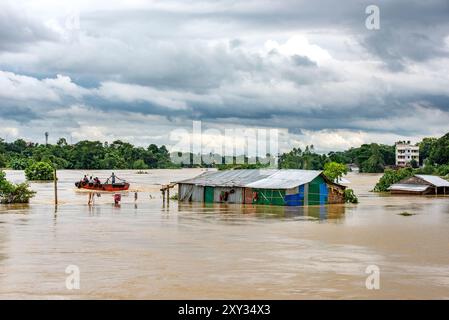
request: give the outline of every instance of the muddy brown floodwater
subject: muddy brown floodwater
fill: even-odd
[[[139,191],[136,203],[133,192],[123,195],[120,207],[114,207],[112,195],[106,194],[96,197],[94,206],[88,207],[86,193],[76,191],[73,184],[85,172],[77,171],[59,171],[59,207],[53,207],[53,183],[33,183],[31,187],[39,193],[29,205],[0,206],[0,298],[96,299],[101,298],[124,299],[200,299],[207,298],[242,299],[261,298],[284,299],[364,299],[368,298],[449,299],[449,197],[383,196],[370,192],[380,175],[350,174],[348,178],[360,201],[357,205],[340,205],[303,208],[260,206],[182,204],[172,201],[168,207],[163,207],[158,184],[199,175],[200,169],[180,170],[148,170],[148,174],[137,174],[133,171],[116,171],[117,176],[132,181],[132,189]],[[380,290],[367,290],[365,284],[368,265],[377,265],[380,271]],[[80,271],[80,290],[69,290],[66,286],[66,267],[76,265]],[[17,182],[24,181],[23,171],[7,171],[7,177]],[[98,171],[88,173],[104,178],[111,172]],[[407,211],[409,216],[399,215]]]

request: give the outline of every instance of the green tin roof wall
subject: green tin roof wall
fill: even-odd
[[[309,183],[309,187],[308,202],[309,205],[315,205],[326,204],[328,200],[327,194],[322,194],[321,192],[320,185],[326,184],[326,182],[322,176],[318,176]]]
[[[252,190],[258,193],[258,197],[256,203],[255,201],[256,204],[271,205],[285,205],[285,190],[281,189],[254,189]]]

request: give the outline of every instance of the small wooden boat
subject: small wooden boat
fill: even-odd
[[[112,184],[107,183],[109,184],[88,183],[84,182],[80,181],[81,182],[76,182],[75,185],[78,189],[83,189],[97,191],[104,191],[108,192],[121,191],[125,191],[129,189],[130,185],[129,183],[125,182],[116,183]]]

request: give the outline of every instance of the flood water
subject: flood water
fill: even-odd
[[[85,173],[80,171],[59,171],[59,206],[53,206],[53,183],[32,183],[32,188],[38,192],[29,205],[0,205],[0,298],[105,299],[249,299],[253,298],[282,299],[382,299],[449,299],[449,197],[383,196],[370,192],[380,175],[351,174],[347,177],[359,198],[360,204],[352,204],[302,208],[244,205],[226,205],[180,204],[172,200],[168,207],[163,205],[158,185],[198,175],[202,169],[178,170],[148,170],[148,174],[138,174],[134,171],[116,171],[117,176],[131,181],[132,192],[123,194],[120,207],[114,206],[111,194],[101,194],[92,206],[87,205],[88,193],[76,191],[73,183]],[[376,264],[380,271],[380,289],[368,290],[365,285],[366,267]],[[80,271],[80,290],[69,290],[66,286],[66,267],[76,265]],[[7,171],[7,178],[16,182],[24,181],[23,171]],[[98,171],[88,173],[105,179],[111,172]],[[134,200],[134,191],[138,191],[138,199]]]

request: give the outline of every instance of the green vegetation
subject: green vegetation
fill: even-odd
[[[23,159],[13,158],[9,163],[9,167],[14,170],[25,170],[30,163],[31,161],[26,160],[28,159]]]
[[[447,134],[433,142],[430,148],[429,160],[430,162],[438,165],[449,164],[449,133],[447,133]]]
[[[375,192],[386,192],[391,185],[396,183],[403,179],[410,177],[414,175],[414,170],[411,168],[402,168],[404,169],[395,170],[387,169],[384,174],[376,185],[374,189]]]
[[[449,164],[445,164],[447,165],[442,165],[437,167],[436,170],[436,174],[440,176],[448,176],[449,174]]]
[[[422,165],[423,165],[425,160],[429,158],[430,154],[431,151],[434,146],[434,143],[439,139],[435,138],[431,138],[427,137],[429,138],[423,138],[423,140],[417,144],[419,147],[420,155],[419,164]]]
[[[133,169],[148,169],[148,165],[143,161],[145,160],[139,159],[135,161],[134,161],[133,165]]]
[[[417,162],[415,159],[412,159],[410,162],[410,166],[413,168],[418,168],[419,166],[418,160]]]
[[[31,198],[35,195],[35,192],[29,189],[29,185],[26,183],[14,184],[6,180],[5,172],[0,171],[0,203],[4,204],[19,203],[28,203]]]
[[[310,146],[306,146],[304,151],[299,148],[293,148],[290,152],[282,154],[279,158],[279,168],[286,169],[300,169],[317,170],[321,170],[324,168],[324,164],[329,161],[328,157],[324,154],[315,153],[313,144]]]
[[[371,144],[370,149],[371,156],[361,165],[362,172],[382,172],[384,171],[385,163],[383,155],[380,150],[379,146],[376,144]]]
[[[33,181],[41,180],[42,181],[50,181],[54,180],[54,169],[51,164],[50,164],[46,162],[35,162],[27,167],[25,170],[25,175],[28,180]]]
[[[323,173],[328,179],[332,181],[336,181],[337,179],[341,179],[347,172],[348,170],[346,165],[344,164],[339,163],[335,162],[328,162],[324,164],[324,169]],[[353,190],[351,189],[345,189],[344,194],[344,198],[345,202],[350,203],[358,203],[358,199]]]
[[[356,164],[359,168],[361,172],[375,173],[384,171],[385,166],[389,165],[391,166],[395,164],[395,146],[380,145],[375,143],[370,144],[364,144],[360,147],[338,152],[330,152],[326,155],[316,153],[313,146],[307,146],[303,152],[300,148],[293,148],[293,150],[280,156],[279,163],[279,168],[290,169],[324,170],[326,163],[333,162],[343,164]]]
[[[425,166],[424,166],[420,168],[414,168],[414,173],[417,174],[437,175],[442,177],[449,176],[449,164],[437,165],[432,165],[428,159],[426,162],[425,160]]]
[[[153,144],[149,145],[147,148],[137,147],[125,142],[118,140],[110,144],[97,141],[81,141],[70,146],[65,139],[61,137],[55,145],[43,145],[32,143],[28,143],[21,139],[15,141],[11,143],[7,143],[0,139],[0,167],[5,167],[17,170],[24,170],[28,167],[37,162],[43,162],[50,163],[55,167],[59,169],[138,169],[161,168],[174,168],[179,167],[171,162],[169,153],[165,146],[159,147]]]
[[[449,133],[438,139],[434,138],[425,138],[418,144],[420,148],[420,163],[424,165],[418,169],[418,162],[411,163],[412,168],[407,168],[396,170],[386,170],[384,174],[376,185],[374,191],[379,192],[383,192],[387,191],[389,186],[415,174],[423,174],[443,176],[449,176]]]
[[[194,162],[199,156],[191,153],[183,154],[179,152],[173,152],[181,160],[179,164],[173,163],[166,147],[152,144],[145,148],[133,146],[129,143],[118,140],[110,144],[97,141],[81,141],[71,146],[63,137],[55,144],[42,145],[34,143],[28,143],[21,139],[8,143],[0,138],[0,167],[23,170],[36,162],[47,162],[59,169],[131,169],[142,170],[158,168],[205,167],[215,167],[221,169],[236,169],[263,168],[269,166],[258,161],[256,164],[249,164],[248,158],[244,157],[244,164],[236,164],[236,157],[232,158],[234,164],[225,164],[225,158],[217,154],[202,155],[201,163]],[[358,166],[361,172],[374,173],[381,173],[387,168],[395,166],[395,146],[372,143],[344,151],[330,152],[326,154],[316,153],[313,145],[307,146],[303,150],[298,147],[279,156],[278,167],[284,169],[324,170],[327,163],[354,164]],[[420,151],[419,165],[425,164],[425,168],[416,169],[423,173],[445,175],[449,174],[449,133],[440,138],[425,138],[419,143]],[[417,161],[410,163],[414,167],[418,167]]]
[[[348,170],[346,165],[335,162],[329,162],[324,164],[324,169],[323,174],[332,181],[336,181],[336,179],[340,179],[346,174]]]
[[[175,194],[171,196],[170,195],[170,200],[178,200],[178,193]]]
[[[351,189],[345,189],[344,196],[344,198],[345,202],[350,203],[358,203],[358,199],[356,195],[355,195],[353,190]]]
[[[373,173],[383,172],[386,166],[391,166],[395,164],[395,147],[381,144],[372,143],[370,144],[364,144],[357,148],[352,148],[346,151],[340,152],[332,152],[328,154],[331,161],[336,161],[336,162],[349,164],[350,163],[356,164],[359,168],[360,172]]]
[[[307,146],[303,152],[300,148],[294,148],[289,152],[281,155],[279,161],[279,167],[289,169],[306,169],[321,170],[325,168],[325,163],[334,162],[342,164],[356,164],[359,168],[360,172],[371,173],[382,173],[387,167],[394,167],[395,163],[395,146],[372,143],[370,144],[364,144],[356,148],[351,148],[345,151],[329,152],[327,155],[315,153],[313,146]],[[438,139],[436,138],[425,138],[418,144],[420,148],[420,161],[411,161],[411,166],[416,169],[416,173],[429,174],[444,176],[449,174],[449,133]],[[424,167],[418,169],[419,165],[424,165]]]
[[[0,154],[0,168],[4,168],[5,167],[7,162],[6,157],[2,154]]]
[[[416,214],[412,213],[410,213],[405,211],[400,213],[399,214],[399,215],[404,216],[412,216]]]
[[[263,164],[259,163],[253,164],[243,163],[245,164],[219,164],[215,166],[220,170],[240,169],[258,169],[265,168],[269,167],[269,164]]]

